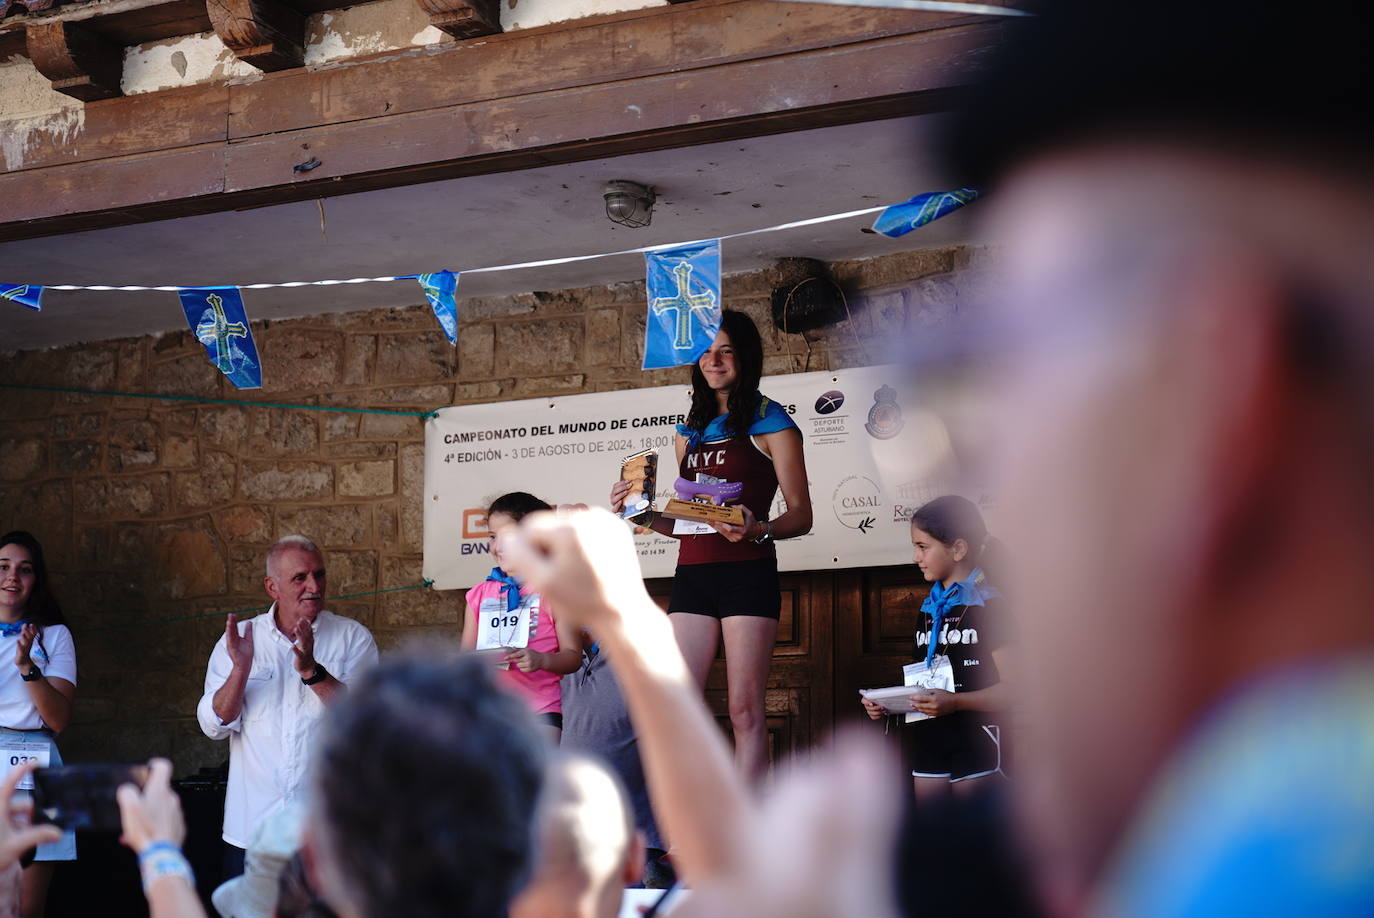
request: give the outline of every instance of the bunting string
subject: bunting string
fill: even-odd
[[[46,289],[66,291],[129,292],[180,292],[184,290],[215,290],[226,286],[247,290],[359,284],[418,280],[422,274],[405,274],[362,278],[252,283],[246,284],[174,285],[43,284]],[[706,243],[712,240],[702,239],[640,247],[609,252],[578,255],[501,265],[454,270],[454,274],[472,274],[502,272],[561,265],[605,258],[636,255]],[[722,240],[739,238],[812,226],[878,213],[886,209],[887,205],[811,218],[713,237]]]

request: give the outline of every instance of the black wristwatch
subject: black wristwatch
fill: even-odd
[[[21,672],[21,680],[28,682],[37,681],[43,677],[42,671],[35,665],[31,664],[28,672]]]
[[[324,666],[316,661],[314,674],[308,678],[302,677],[302,683],[306,686],[312,686],[328,679],[330,675]]]

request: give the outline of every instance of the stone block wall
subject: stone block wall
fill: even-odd
[[[270,542],[287,533],[306,533],[326,550],[331,597],[413,585],[421,581],[423,422],[410,416],[0,389],[0,529],[29,528],[46,546],[58,595],[75,632],[81,675],[74,722],[62,740],[68,760],[135,760],[170,754],[180,775],[225,760],[228,746],[204,739],[193,718],[208,655],[224,626],[223,612],[263,608],[263,555]],[[255,334],[265,368],[262,390],[237,392],[209,365],[198,342],[186,331],[0,356],[0,382],[342,408],[421,412],[448,405],[686,383],[688,369],[641,372],[644,287],[641,283],[461,301],[460,347],[450,348],[425,305],[258,323]],[[771,271],[725,278],[726,302],[753,315],[764,337],[767,374],[860,365],[878,360],[879,349],[922,325],[945,320],[968,300],[987,260],[983,252],[957,247],[833,265],[837,277],[864,293],[853,301],[854,321],[804,339],[774,330],[769,310]],[[417,636],[433,643],[458,641],[462,594],[418,589],[333,601],[330,608],[369,625],[384,651]]]

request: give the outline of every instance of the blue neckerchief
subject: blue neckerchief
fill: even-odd
[[[507,574],[499,566],[492,569],[486,580],[502,584],[501,592],[507,596],[508,612],[514,612],[519,608],[521,601],[521,587],[519,581]]]
[[[746,435],[750,436],[772,433],[791,428],[799,429],[785,408],[767,397],[760,395],[758,405],[754,412]],[[703,443],[716,442],[732,438],[733,433],[725,426],[729,416],[727,412],[715,418],[702,430],[691,428],[684,424],[677,425],[677,433],[687,438],[687,450],[693,450]]]
[[[936,654],[937,642],[945,616],[954,608],[960,606],[984,606],[985,599],[1001,597],[1000,591],[986,583],[986,576],[980,568],[975,568],[967,578],[946,588],[942,582],[936,582],[921,607],[921,611],[930,615],[932,624],[926,659],[927,666],[931,665]]]
[[[22,619],[18,622],[14,623],[0,622],[0,635],[5,637],[17,635],[21,632],[24,626],[30,622],[26,619]]]

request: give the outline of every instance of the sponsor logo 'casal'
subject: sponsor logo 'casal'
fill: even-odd
[[[864,476],[852,475],[842,480],[832,494],[832,507],[838,521],[847,528],[866,534],[874,527],[881,513],[884,502],[881,490],[875,482]]]

